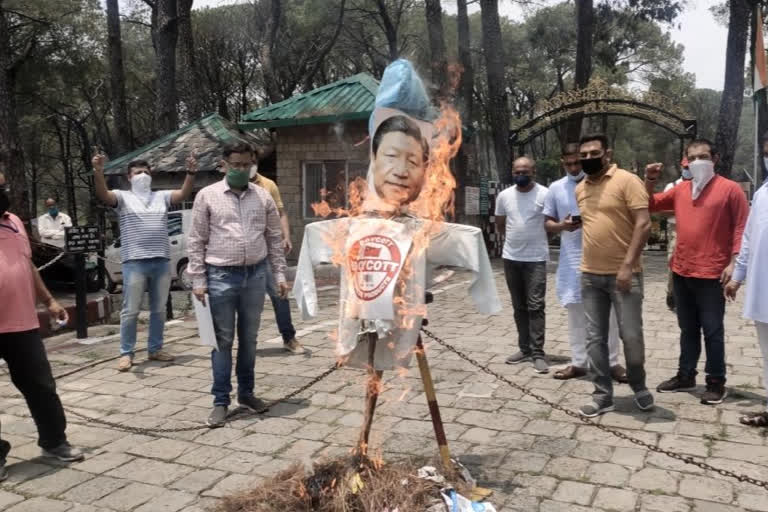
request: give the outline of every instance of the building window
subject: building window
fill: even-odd
[[[306,219],[318,218],[311,205],[320,202],[324,199],[333,207],[349,207],[349,200],[347,191],[350,183],[358,177],[365,179],[369,163],[364,162],[340,160],[329,160],[327,161],[307,161],[302,163],[303,195],[303,214]]]

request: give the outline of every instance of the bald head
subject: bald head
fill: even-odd
[[[528,168],[534,171],[535,167],[535,161],[531,158],[527,156],[523,156],[514,160],[513,165],[513,170],[519,167],[524,168]]]
[[[51,198],[48,198],[45,202],[45,206],[49,208],[56,206],[57,203],[55,199]]]

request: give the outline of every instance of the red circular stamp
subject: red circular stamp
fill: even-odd
[[[398,274],[402,263],[400,250],[396,242],[389,237],[377,235],[370,235],[362,238],[353,243],[349,250],[348,258],[350,270],[352,274],[355,292],[358,298],[365,301],[372,301],[381,295]]]

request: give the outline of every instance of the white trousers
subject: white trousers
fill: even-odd
[[[758,340],[760,346],[763,359],[764,385],[768,394],[768,323],[755,322]],[[765,408],[768,412],[768,403]]]
[[[567,305],[569,325],[569,341],[572,353],[572,365],[585,369],[588,367],[586,345],[586,319],[584,306],[581,302]],[[608,337],[609,361],[611,367],[619,364],[621,349],[618,324],[615,311],[611,306]]]

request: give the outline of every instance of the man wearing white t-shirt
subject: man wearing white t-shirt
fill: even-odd
[[[495,215],[498,231],[505,234],[503,256],[505,276],[511,297],[518,334],[519,351],[507,358],[507,364],[516,364],[532,360],[537,373],[548,373],[548,364],[544,353],[545,320],[546,268],[548,258],[548,238],[544,225],[545,217],[543,211],[547,188],[534,182],[535,162],[527,157],[520,157],[513,164],[513,177],[515,185],[501,192],[496,201]]]

